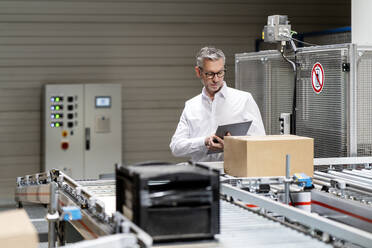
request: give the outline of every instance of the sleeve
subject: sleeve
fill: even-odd
[[[248,103],[247,110],[248,108],[253,118],[252,124],[248,132],[248,135],[266,135],[265,129],[263,123],[259,108],[252,96],[250,93],[248,98],[247,105]]]
[[[193,154],[198,152],[207,153],[207,148],[205,145],[205,137],[200,137],[190,138],[190,127],[187,119],[186,110],[186,106],[180,118],[177,128],[171,140],[170,147],[173,155],[177,157],[191,156]]]

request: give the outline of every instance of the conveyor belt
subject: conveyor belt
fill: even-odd
[[[222,201],[221,204],[222,209],[221,220],[221,234],[217,236],[221,243],[218,247],[243,247],[247,247],[247,244],[252,247],[331,247],[331,246],[321,242],[304,234],[287,227],[251,212],[238,206]]]
[[[93,195],[97,200],[99,200],[104,203],[105,207],[105,210],[106,214],[111,215],[116,211],[116,206],[115,185],[115,180],[89,180],[87,181],[77,181],[80,185]]]
[[[247,247],[247,244],[252,247],[296,247],[300,246],[305,248],[308,247],[333,247],[297,231],[249,211],[231,203],[221,200],[221,234],[217,235],[215,240],[209,241],[199,241],[183,243],[162,245],[155,247],[220,247],[226,248]],[[110,207],[115,206],[115,181],[111,180],[91,180],[89,181],[78,181],[79,184],[88,191],[96,198],[104,203],[106,208],[107,213],[116,210]]]
[[[152,243],[145,237],[141,237],[144,233],[118,212],[115,212],[115,180],[98,180],[76,181],[57,171],[53,171],[49,174],[47,173],[17,178],[16,200],[20,202],[31,202],[49,204],[49,196],[55,187],[59,187],[58,206],[81,206],[83,218],[73,225],[85,239],[90,239],[113,234],[122,221],[126,221],[134,233],[139,233],[138,237],[146,243],[148,248]],[[157,247],[197,247],[201,248],[208,247],[218,247],[222,248],[239,247],[333,247],[314,238],[287,226],[257,214],[232,203],[221,200],[220,210],[221,218],[221,233],[215,236],[215,240],[200,241],[165,244],[157,245]],[[341,224],[288,206],[264,197],[243,190],[227,183],[221,183],[221,193],[224,199],[232,199],[252,203],[268,211],[299,222],[303,225],[331,236],[341,242],[345,241],[368,247],[372,240],[370,233]],[[357,185],[358,189],[369,190],[369,187],[361,187],[365,185]],[[330,184],[330,179],[328,178],[323,182]],[[321,174],[319,180],[326,176]],[[50,197],[56,200],[51,202],[57,202],[57,198]]]
[[[228,202],[221,200],[221,234],[217,235],[215,240],[200,241],[164,244],[159,245],[155,247],[201,247],[199,248],[210,247],[231,248],[252,246],[250,247],[296,247],[300,246],[305,248],[308,247],[333,247],[304,234],[254,213],[248,210]],[[104,203],[106,213],[110,215],[115,211],[115,182],[112,180],[90,180],[88,181],[77,181],[80,187],[90,192],[93,197]],[[84,231],[86,227],[82,226],[80,232]]]
[[[332,247],[311,237],[287,227],[242,208],[222,200],[221,201],[221,234],[216,236],[216,240],[210,241],[199,241],[184,243],[162,245],[158,247],[210,247],[246,247],[248,243],[254,247],[292,247],[300,245],[303,247]],[[88,191],[98,200],[104,203],[106,213],[109,214],[115,211],[115,185],[113,180],[93,180],[91,181],[79,181],[78,184]]]
[[[169,244],[165,246],[186,247],[225,247],[223,248],[247,247],[248,244],[253,247],[314,247],[333,247],[297,231],[249,211],[231,203],[221,200],[221,234],[217,235],[215,241],[199,241],[176,244]],[[98,180],[96,181],[79,181],[79,184],[93,194],[98,199],[104,202],[106,206],[115,206],[115,198],[108,198],[115,195],[115,181],[104,181]]]
[[[333,247],[309,236],[273,221],[235,205],[222,200],[221,201],[221,234],[217,235],[215,240],[211,241],[200,241],[171,244],[164,244],[156,246],[155,247],[194,248],[207,248],[211,247],[224,248],[255,247],[287,247],[303,248],[326,247]]]
[[[115,180],[77,180],[77,183],[83,187],[96,196],[110,196],[115,195]]]

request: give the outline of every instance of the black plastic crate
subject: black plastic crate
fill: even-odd
[[[167,241],[176,241],[194,239],[210,239],[220,232],[219,221],[219,172],[216,170],[212,170],[196,165],[180,165],[161,163],[147,163],[127,166],[117,166],[116,171],[116,192],[117,198],[116,205],[117,211],[121,212],[153,237],[154,242]]]

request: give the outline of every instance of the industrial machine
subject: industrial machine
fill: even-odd
[[[56,168],[77,179],[88,178],[98,178],[99,174],[114,172],[114,163],[121,163],[121,85],[111,84],[60,85],[54,84],[45,86],[44,115],[44,170],[47,171]]]
[[[345,44],[297,48],[292,37],[293,32],[286,16],[275,15],[269,17],[263,32],[265,42],[280,42],[280,49],[249,53],[236,54],[235,59],[236,70],[235,85],[239,89],[251,92],[260,109],[267,134],[279,134],[290,133],[314,138],[315,154],[317,158],[357,156],[372,156],[372,128],[371,123],[372,109],[370,80],[372,80],[371,73],[372,47]]]
[[[214,235],[219,233],[219,173],[205,168],[197,166],[168,164],[164,163],[150,163],[144,164],[140,164],[128,166],[118,166],[116,170],[116,199],[117,211],[121,212],[128,218],[151,235],[154,241],[184,240],[191,239],[212,239]]]
[[[362,47],[352,44],[343,44],[339,45],[318,46],[299,48],[296,53],[296,60],[298,71],[296,78],[297,91],[296,108],[296,135],[314,138],[315,158],[356,156],[370,156],[372,152],[372,125],[371,127],[372,104],[370,96],[372,92],[370,87],[371,73],[372,47]],[[260,52],[236,54],[236,88],[251,92],[259,107],[262,115],[267,134],[278,134],[286,128],[280,126],[278,121],[281,117],[284,123],[283,113],[292,113],[294,85],[293,81],[294,73],[292,66],[283,59],[279,51],[272,50]],[[287,57],[294,60],[294,53],[288,52]]]

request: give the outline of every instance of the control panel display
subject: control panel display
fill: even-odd
[[[109,96],[96,96],[95,101],[95,107],[98,108],[110,108],[111,106],[111,97]]]

